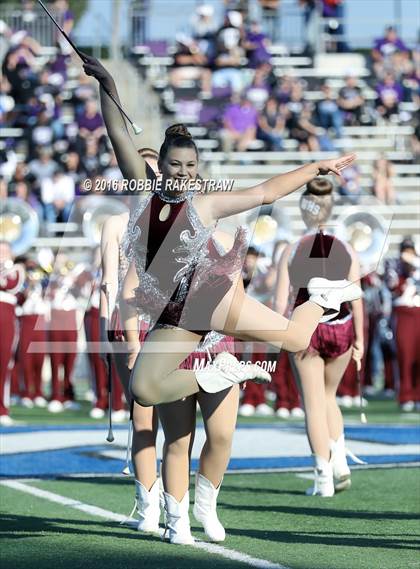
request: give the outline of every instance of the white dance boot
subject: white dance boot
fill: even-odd
[[[268,383],[272,380],[270,374],[260,366],[253,364],[248,364],[244,365],[239,362],[236,357],[227,352],[220,352],[214,359],[214,360],[202,369],[196,370],[195,374],[198,383],[203,390],[208,393],[215,393],[231,387],[236,384],[251,380],[257,383]]]
[[[349,489],[351,485],[351,473],[347,461],[344,434],[342,434],[337,441],[330,439],[331,458],[333,473],[335,492]]]
[[[180,545],[190,545],[194,543],[194,539],[191,533],[189,515],[189,492],[187,491],[180,503],[171,495],[166,492],[164,492],[166,523],[164,538],[169,539],[170,543]]]
[[[314,486],[306,491],[307,495],[315,496],[330,497],[334,495],[334,491],[333,470],[331,461],[327,461],[322,457],[316,455],[312,455],[315,463],[314,474],[315,475],[314,482]]]
[[[325,314],[321,317],[320,322],[326,322],[337,316],[340,310],[340,304],[344,302],[350,302],[362,298],[362,291],[359,286],[346,280],[338,280],[334,281],[323,278],[313,278],[309,281],[307,289],[310,296],[309,300],[317,304],[326,310]]]
[[[139,521],[137,527],[138,531],[146,533],[159,533],[160,506],[159,499],[159,479],[157,479],[149,491],[147,491],[143,484],[137,480],[135,481],[136,489],[136,507],[139,518]]]
[[[220,485],[216,489],[210,481],[198,472],[196,474],[195,497],[193,512],[195,519],[203,526],[205,534],[213,542],[221,542],[225,540],[225,531],[218,518],[216,508]]]
[[[333,470],[334,486],[336,492],[348,489],[351,485],[351,472],[347,462],[347,455],[357,464],[363,465],[368,464],[356,456],[345,446],[345,441],[344,434],[342,434],[337,441],[330,439],[331,461]]]

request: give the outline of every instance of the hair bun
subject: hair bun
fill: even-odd
[[[166,138],[182,136],[190,138],[192,138],[192,137],[186,126],[183,124],[179,123],[177,124],[171,125],[171,126],[167,128],[165,132],[165,136]]]
[[[307,184],[305,192],[306,195],[310,194],[318,196],[324,196],[331,195],[333,191],[333,185],[330,180],[324,177],[318,177],[313,180]]]

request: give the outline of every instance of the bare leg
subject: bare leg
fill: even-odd
[[[294,352],[306,349],[324,311],[321,307],[314,303],[308,302],[296,308],[290,321],[242,292],[240,287],[233,286],[214,311],[210,327],[227,335],[231,335],[241,339],[261,341]],[[145,406],[175,401],[198,392],[199,388],[196,379],[195,371],[178,369],[179,364],[196,348],[201,337],[200,335],[180,329],[158,329],[149,334],[132,370],[130,389],[135,400]]]
[[[202,412],[207,438],[201,453],[199,472],[212,483],[216,489],[220,485],[229,461],[233,436],[236,424],[239,399],[239,385],[232,388],[215,394],[208,394],[201,391],[198,395],[198,399]]]
[[[306,428],[309,442],[313,453],[329,461],[330,457],[330,438],[327,417],[327,408],[324,379],[325,367],[324,359],[316,355],[304,354],[297,354],[293,356],[293,362],[298,373],[298,380],[302,395],[305,409]]]
[[[147,337],[133,367],[131,378],[130,388],[133,398],[145,405],[153,405],[157,403],[169,403],[197,393],[199,388],[194,371],[177,368],[187,356],[195,350],[201,338],[198,334],[179,329],[158,329],[151,332]],[[164,352],[166,345],[169,352]]]
[[[133,428],[132,451],[131,455],[135,478],[149,491],[156,479],[156,467],[157,463],[156,448],[156,440],[158,424],[157,411],[152,407],[144,407],[134,402],[133,417]],[[127,366],[127,355],[123,353],[114,353],[114,358],[119,376],[121,380],[125,396],[129,405],[131,405],[132,397],[129,390],[130,372]]]
[[[189,488],[190,456],[195,430],[196,406],[196,397],[189,397],[184,400],[158,406],[159,417],[165,434],[165,440],[163,452],[162,471],[162,478],[165,491],[172,496],[180,503]]]
[[[327,412],[327,417],[329,433],[330,438],[336,441],[343,434],[343,419],[341,411],[336,401],[336,394],[339,384],[350,361],[351,357],[352,347],[347,352],[336,358],[327,360],[325,364],[325,389]]]
[[[309,301],[296,308],[293,312],[291,319],[289,320],[244,293],[240,286],[233,286],[214,311],[211,323],[212,329],[220,331],[227,335],[231,335],[239,339],[266,342],[278,348],[282,348],[288,351],[295,352],[306,349],[315,330],[324,312],[323,308]]]

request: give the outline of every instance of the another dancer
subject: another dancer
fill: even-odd
[[[354,299],[350,306],[343,303],[338,314],[328,322],[320,324],[313,334],[308,349],[292,355],[291,359],[302,394],[306,415],[306,429],[315,464],[315,485],[309,491],[310,495],[332,496],[334,491],[343,490],[350,486],[350,470],[347,463],[342,414],[336,402],[336,390],[352,357],[359,366],[363,355],[363,308],[361,299]],[[308,229],[307,233],[295,244],[287,246],[280,261],[275,305],[279,311],[286,311],[290,286],[292,290],[289,306],[300,306],[307,301],[309,296],[306,284],[311,275],[336,279],[348,279],[353,282],[359,282],[359,263],[351,247],[329,233],[326,224],[331,214],[333,205],[332,184],[328,179],[317,178],[309,183],[300,201],[301,215]]]

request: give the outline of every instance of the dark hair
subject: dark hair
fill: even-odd
[[[405,236],[400,244],[400,252],[404,252],[406,250],[411,249],[415,250],[415,244],[413,239],[409,236]]]
[[[333,184],[327,178],[323,177],[318,177],[313,180],[307,184],[305,194],[307,193],[322,196],[331,194],[333,190]]]
[[[160,149],[159,155],[159,159],[162,160],[165,158],[169,151],[172,147],[181,148],[191,148],[195,151],[197,158],[199,154],[195,143],[190,133],[184,124],[174,124],[167,128],[165,132],[165,139]]]

